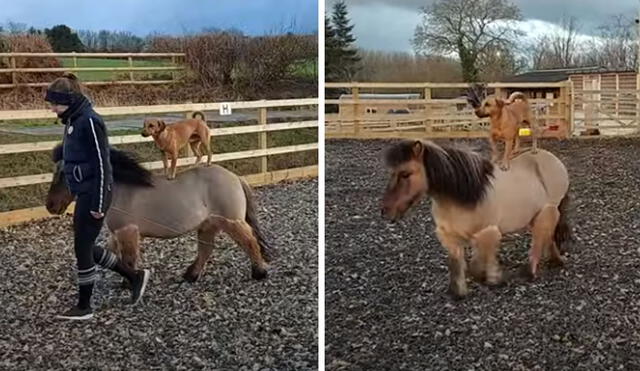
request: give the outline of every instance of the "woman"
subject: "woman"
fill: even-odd
[[[105,126],[100,116],[94,111],[90,102],[84,95],[78,79],[72,73],[67,73],[51,83],[47,90],[45,100],[51,104],[51,111],[57,114],[65,126],[63,140],[63,155],[65,179],[70,190],[76,197],[76,202],[73,221],[74,235],[74,246],[77,262],[79,293],[78,304],[63,314],[56,317],[63,319],[84,320],[92,318],[91,297],[97,273],[95,264],[115,271],[130,281],[132,289],[132,301],[135,305],[143,295],[150,274],[148,270],[134,271],[123,263],[111,252],[95,245],[95,241],[102,227],[105,215],[110,206],[113,179],[109,156],[109,145]]]

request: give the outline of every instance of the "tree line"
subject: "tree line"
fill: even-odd
[[[436,0],[420,9],[421,19],[411,39],[413,54],[405,53],[386,53],[359,51],[355,48],[354,26],[349,19],[347,8],[342,0],[334,4],[331,17],[325,16],[325,55],[327,80],[369,79],[379,74],[375,68],[395,69],[390,63],[399,63],[394,74],[404,81],[409,80],[408,71],[429,71],[430,67],[441,69],[450,77],[458,68],[461,80],[470,82],[482,80],[495,80],[531,69],[544,69],[599,66],[611,69],[635,69],[638,64],[638,46],[635,17],[623,14],[604,19],[593,36],[580,35],[583,26],[577,18],[565,15],[560,18],[555,29],[534,37],[526,35],[517,25],[523,19],[520,8],[510,0]]]
[[[50,28],[38,29],[31,27],[24,23],[12,22],[8,22],[0,27],[0,34],[24,34],[39,35],[45,38],[51,45],[54,52],[92,52],[109,53],[107,52],[133,53],[142,52],[158,38],[166,37],[163,35],[152,33],[145,37],[141,37],[127,31],[119,31],[101,30],[97,31],[89,30],[74,30],[68,26],[63,24],[54,26]],[[210,27],[203,30],[206,33],[218,33],[223,32],[238,35],[242,35],[241,31],[236,29],[224,30]]]

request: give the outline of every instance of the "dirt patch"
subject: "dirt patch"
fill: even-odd
[[[545,140],[540,144],[561,158],[570,172],[572,201],[570,214],[577,240],[569,249],[566,269],[560,270],[544,267],[541,278],[534,282],[522,280],[515,274],[527,258],[530,240],[528,235],[515,236],[503,242],[500,257],[501,264],[512,276],[503,287],[493,289],[474,283],[470,284],[471,294],[461,302],[453,301],[446,293],[448,278],[445,253],[434,235],[429,202],[424,201],[402,222],[392,225],[380,218],[379,204],[388,174],[382,165],[381,154],[391,141],[328,141],[326,148],[326,347],[327,370],[395,369],[511,370],[640,369],[640,338],[637,331],[640,321],[640,239],[636,233],[640,220],[640,165],[636,160],[640,139],[595,139],[560,142]],[[486,140],[467,142],[487,152]]]
[[[184,370],[202,369],[247,370],[317,370],[317,180],[311,180],[256,188],[260,223],[278,252],[266,281],[250,280],[250,263],[245,254],[227,237],[219,238],[213,255],[201,280],[194,284],[185,283],[180,277],[196,255],[195,236],[166,240],[149,240],[144,242],[143,266],[152,270],[151,280],[143,304],[133,308],[127,305],[131,293],[121,287],[121,278],[114,273],[102,271],[94,295],[95,318],[87,323],[58,322],[51,318],[61,310],[65,310],[75,300],[76,288],[72,268],[74,264],[71,225],[68,217],[29,224],[0,232],[0,279],[3,283],[0,296],[0,369],[48,370],[53,369],[161,369]],[[99,245],[104,245],[104,234],[99,240]]]

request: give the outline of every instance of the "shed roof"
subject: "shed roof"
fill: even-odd
[[[535,70],[512,76],[505,79],[504,82],[560,82],[569,79],[569,75],[582,74],[607,73],[635,73],[635,70],[631,69],[613,69],[600,66],[592,66],[588,67],[566,68]]]

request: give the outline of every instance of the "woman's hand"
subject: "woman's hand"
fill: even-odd
[[[96,219],[102,219],[104,217],[104,213],[100,213],[92,211],[90,211],[91,215]]]

